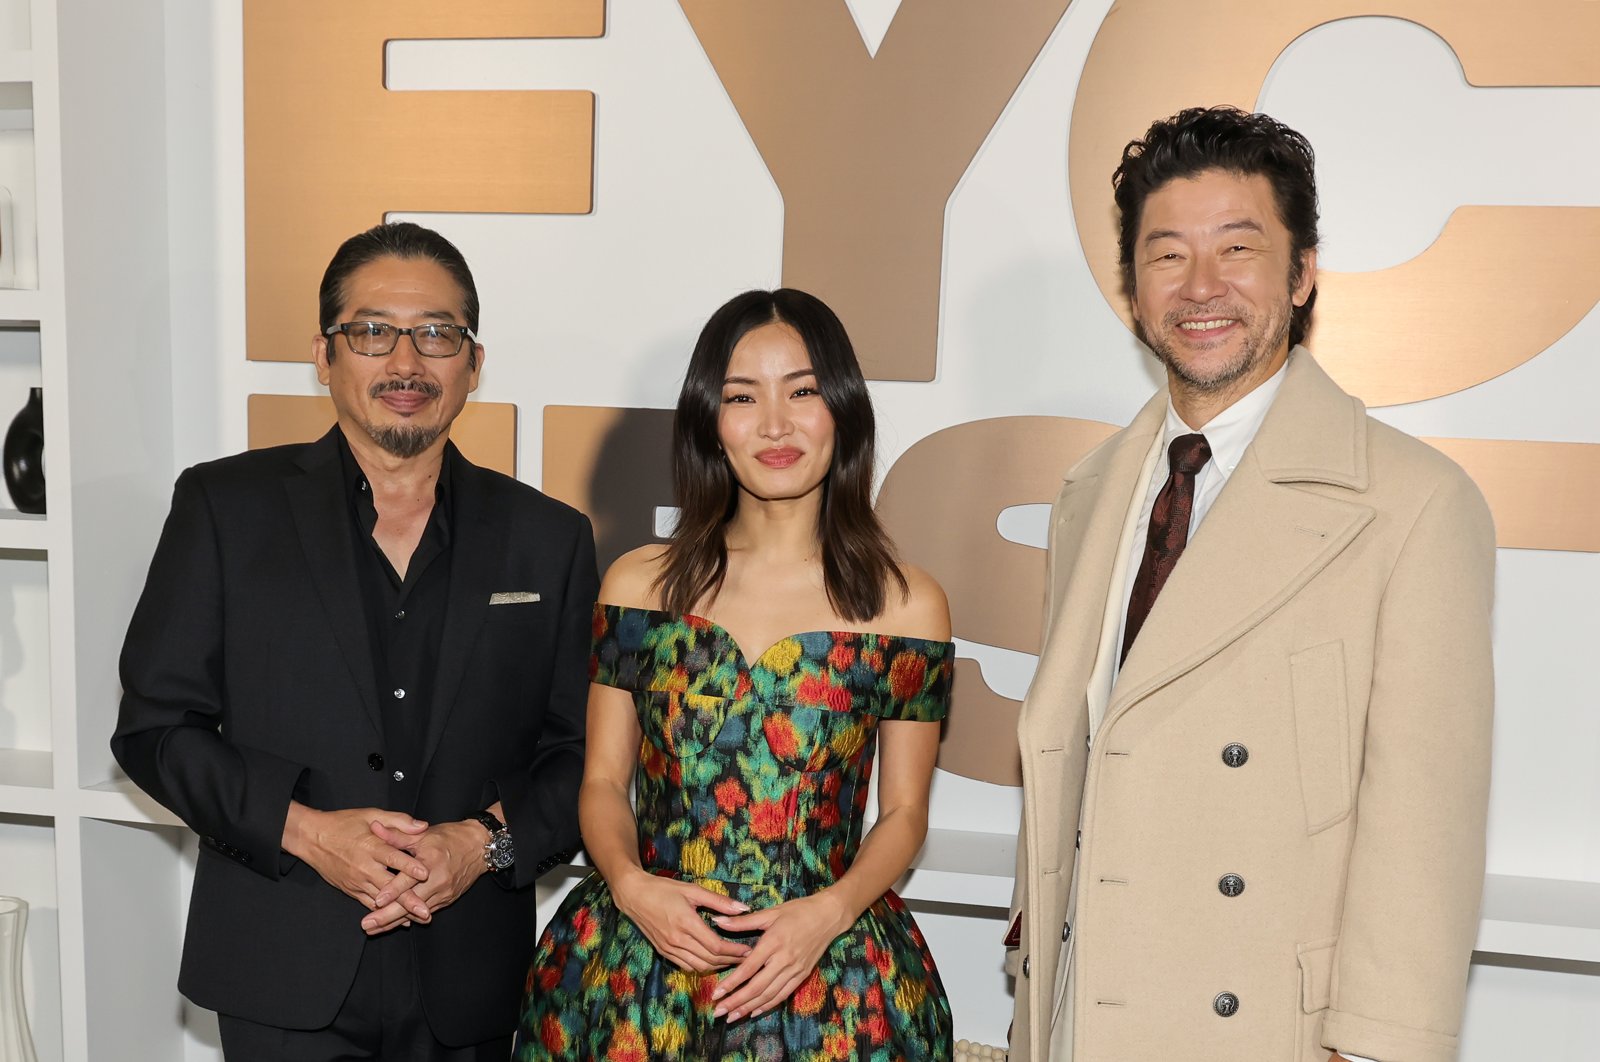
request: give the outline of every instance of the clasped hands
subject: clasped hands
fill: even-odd
[[[324,880],[369,908],[361,927],[371,937],[401,926],[430,922],[434,913],[458,899],[486,870],[482,852],[487,833],[475,820],[431,825],[401,813],[372,807],[322,812],[293,804],[285,832],[285,849],[311,865]]]
[[[788,998],[815,969],[826,948],[854,922],[842,903],[825,891],[752,912],[748,906],[694,884],[637,870],[611,889],[620,911],[638,926],[659,953],[684,970],[705,973],[733,968],[722,976],[712,998],[717,1001],[715,1015],[732,1021],[764,1013]],[[754,945],[726,938],[706,923],[701,908],[719,912],[710,920],[725,933],[760,933]]]

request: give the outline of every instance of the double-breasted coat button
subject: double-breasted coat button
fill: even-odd
[[[1025,956],[1021,967],[1024,978],[1029,978],[1031,975],[1031,956]]]
[[[403,782],[405,778],[404,771],[396,770],[392,776],[394,782]]]
[[[1233,993],[1225,991],[1217,995],[1213,1002],[1213,1010],[1218,1016],[1226,1018],[1234,1015],[1238,1011],[1240,1004],[1238,997]]]
[[[1061,940],[1065,942],[1069,941],[1072,933],[1072,929],[1070,921],[1064,923]]]
[[[1241,894],[1245,888],[1245,880],[1237,874],[1228,873],[1221,877],[1218,882],[1219,891],[1226,897],[1235,897]]]
[[[1231,768],[1237,768],[1243,766],[1249,758],[1249,751],[1245,745],[1238,743],[1229,743],[1222,751],[1222,758],[1224,763]]]
[[[385,764],[383,756],[376,752],[372,752],[367,758],[367,764],[372,771],[381,771]]]

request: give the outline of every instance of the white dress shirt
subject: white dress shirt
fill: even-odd
[[[1170,474],[1166,453],[1173,440],[1186,434],[1204,434],[1212,455],[1197,475],[1187,539],[1192,542],[1201,523],[1255,437],[1284,380],[1288,361],[1271,377],[1199,428],[1189,427],[1178,414],[1170,399],[1163,429],[1153,448],[1157,453],[1153,464],[1147,461],[1148,480],[1142,506],[1126,549],[1124,580],[1116,642],[1118,657],[1125,633],[1127,606],[1144,552],[1154,503]]]

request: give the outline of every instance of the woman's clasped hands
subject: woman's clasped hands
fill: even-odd
[[[656,875],[640,869],[613,887],[613,895],[620,911],[638,926],[658,952],[683,970],[704,973],[728,967],[746,957],[752,950],[748,945],[725,938],[705,922],[699,911],[704,908],[720,912],[719,918],[742,915],[750,910],[747,905],[692,883]]]
[[[841,902],[826,890],[746,914],[717,916],[712,920],[725,931],[739,933],[758,931],[762,936],[735,968],[723,976],[712,997],[719,1002],[714,1014],[734,1022],[743,1016],[759,1016],[788,998],[811,973],[830,944],[854,922]]]

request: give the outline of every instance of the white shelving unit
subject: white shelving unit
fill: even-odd
[[[41,1062],[183,1058],[184,1050],[175,980],[183,910],[183,835],[154,803],[116,782],[106,742],[117,710],[115,656],[160,524],[173,479],[165,126],[167,99],[162,0],[0,0],[0,157],[13,198],[19,288],[0,289],[0,432],[35,386],[44,388],[48,516],[25,516],[0,497],[0,892],[21,895],[32,906],[23,972],[30,1023]]]

